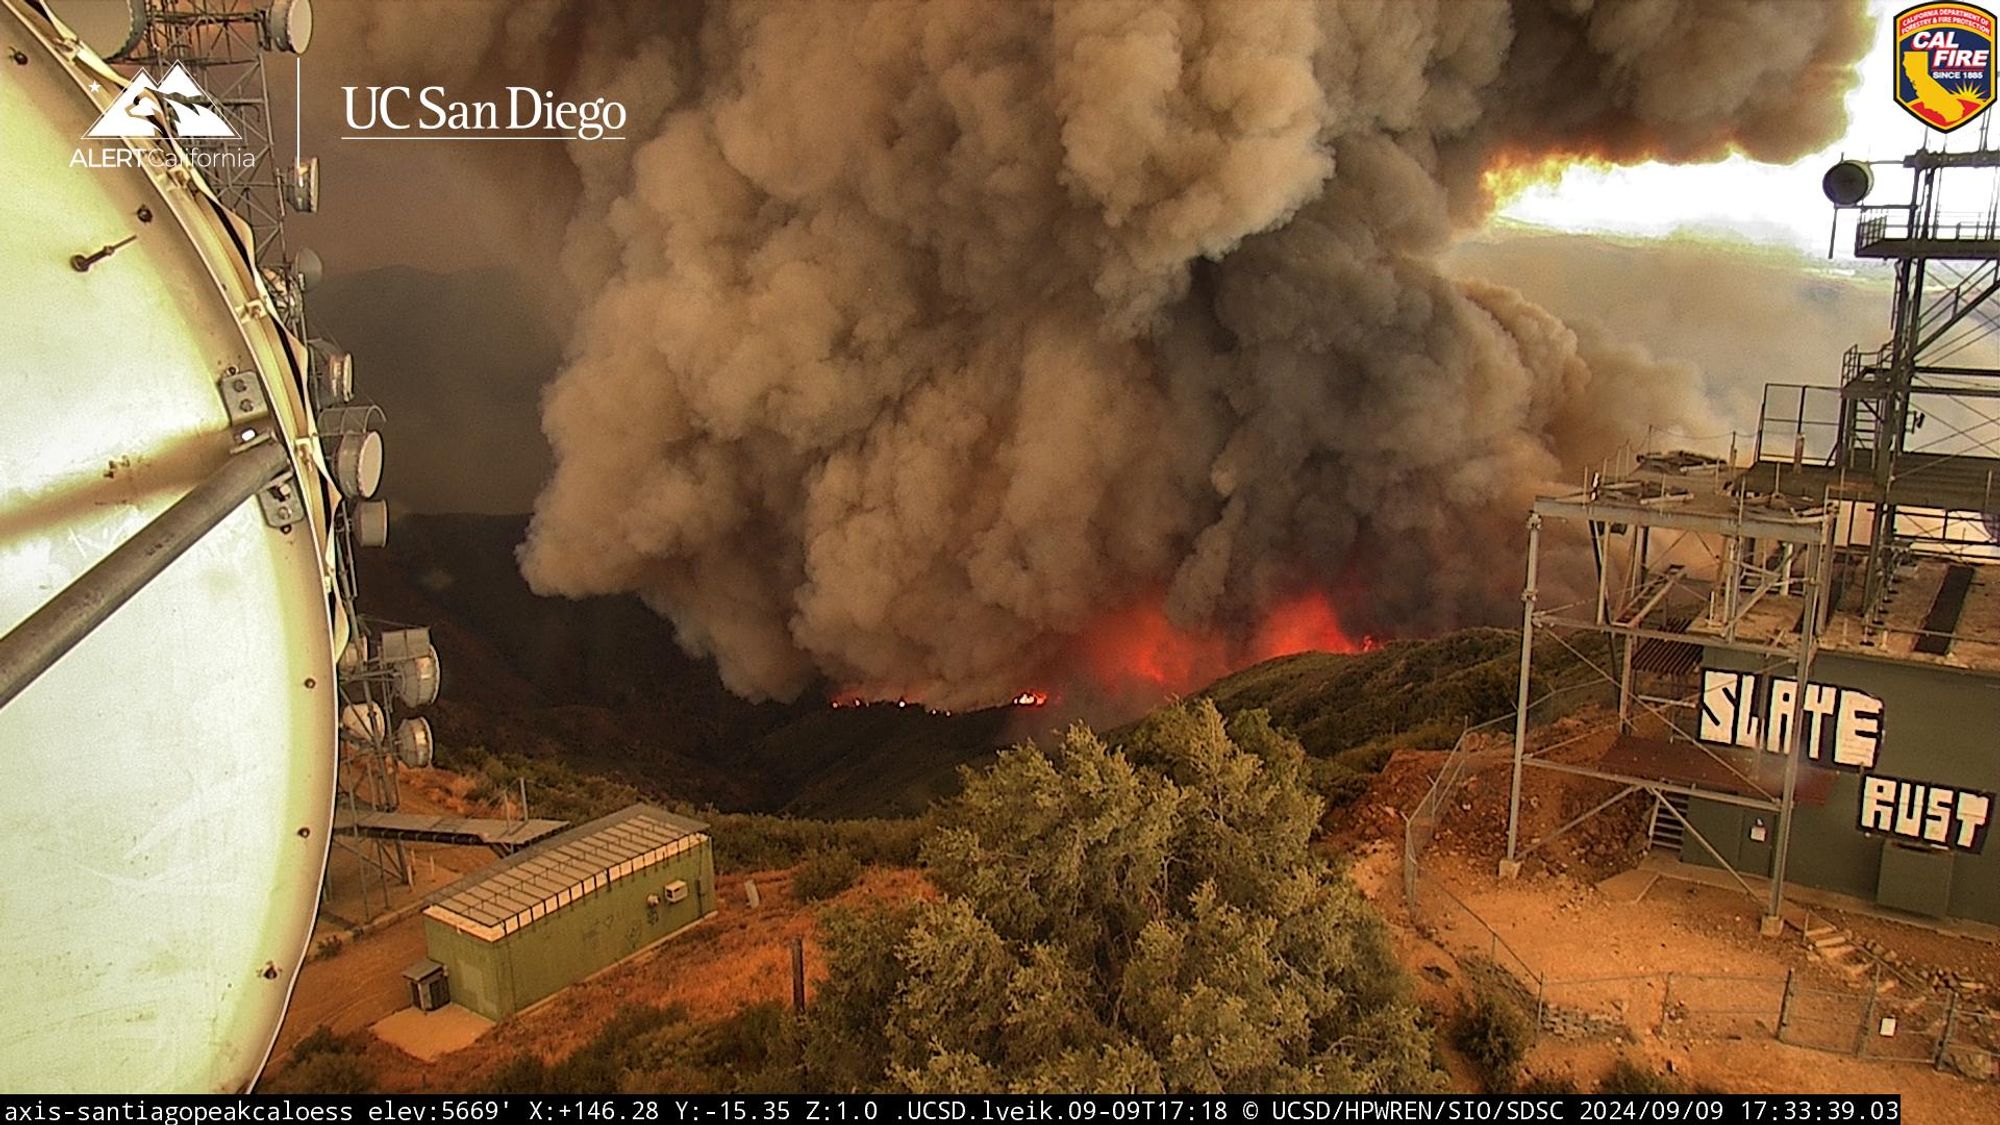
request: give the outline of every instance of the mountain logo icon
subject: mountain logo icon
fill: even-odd
[[[240,136],[212,106],[208,95],[177,62],[157,85],[145,70],[140,70],[117,98],[84,135],[91,138],[154,138],[169,134],[181,138],[236,138]]]

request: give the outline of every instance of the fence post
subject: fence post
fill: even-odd
[[[1946,1008],[1933,1061],[1934,1069],[1944,1070],[1951,1039],[1955,1029],[1955,1021],[1958,996],[1958,992],[1955,988],[1947,993]]]
[[[1875,1010],[1880,988],[1880,968],[1878,963],[1872,976],[1867,1000],[1856,1038],[1854,1053],[1858,1056],[1865,1056],[1865,1050],[1868,1039],[1873,1027]]]
[[[1793,994],[1795,970],[1788,968],[1785,979],[1776,1029],[1776,1038],[1783,1042],[1789,1019],[1789,1009]]]
[[[795,1014],[803,1015],[806,1009],[806,986],[804,966],[803,938],[794,937],[791,944],[792,997]]]
[[[1413,835],[1415,822],[1414,818],[1406,821],[1404,847],[1402,858],[1406,910],[1414,922],[1417,918],[1416,893],[1416,876]]]

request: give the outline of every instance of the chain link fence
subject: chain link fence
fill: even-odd
[[[1511,988],[1544,1033],[1567,1039],[1635,1038],[1642,1032],[1686,1039],[1773,1038],[1788,1044],[1876,1060],[1921,1063],[1978,1080],[2000,1082],[2000,1012],[1968,1000],[1963,993],[1909,987],[1906,980],[1882,978],[1843,988],[1802,982],[1794,972],[1779,976],[1661,972],[1590,978],[1548,976],[1423,864],[1444,814],[1476,769],[1501,757],[1488,733],[1512,724],[1512,715],[1468,728],[1446,755],[1436,779],[1406,824],[1402,861],[1405,902],[1413,923],[1470,962],[1483,957],[1512,982]]]
[[[1789,978],[1728,974],[1666,973],[1663,988],[1664,993],[1660,1029],[1662,1034],[1685,1039],[1708,1038],[1775,1038],[1782,1020],[1784,991]]]

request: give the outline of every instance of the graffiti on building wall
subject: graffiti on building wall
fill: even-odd
[[[1856,825],[1859,830],[1970,853],[1982,852],[1994,802],[1993,793],[1875,773],[1883,748],[1884,710],[1881,699],[1856,689],[1808,682],[1802,694],[1797,679],[1757,673],[1704,668],[1698,736],[1703,742],[1784,755],[1801,745],[1805,762],[1824,768],[1862,773]]]

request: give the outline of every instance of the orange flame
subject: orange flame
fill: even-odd
[[[1217,631],[1187,631],[1172,625],[1158,596],[1134,602],[1097,620],[1076,642],[1082,673],[1098,688],[1129,703],[1152,704],[1167,696],[1191,693],[1235,671],[1266,660],[1304,652],[1356,653],[1375,650],[1380,644],[1371,636],[1354,637],[1345,629],[1330,595],[1315,589],[1274,604],[1248,636]],[[828,702],[835,709],[875,707],[918,708],[930,714],[953,714],[908,698],[873,694],[851,686],[832,695]],[[1048,691],[1028,688],[990,706],[1042,709],[1057,698]]]
[[[1121,693],[1181,694],[1194,691],[1238,669],[1272,658],[1308,651],[1347,653],[1373,650],[1377,645],[1373,637],[1353,638],[1342,625],[1332,601],[1324,592],[1310,591],[1275,605],[1246,641],[1213,632],[1187,632],[1172,625],[1159,601],[1149,599],[1107,616],[1087,630],[1080,645],[1089,673],[1099,685]]]
[[[1619,166],[1613,162],[1591,154],[1545,154],[1523,155],[1500,153],[1491,158],[1481,175],[1481,185],[1487,197],[1487,205],[1495,210],[1509,206],[1532,188],[1558,185],[1569,170],[1580,167],[1606,172]]]

